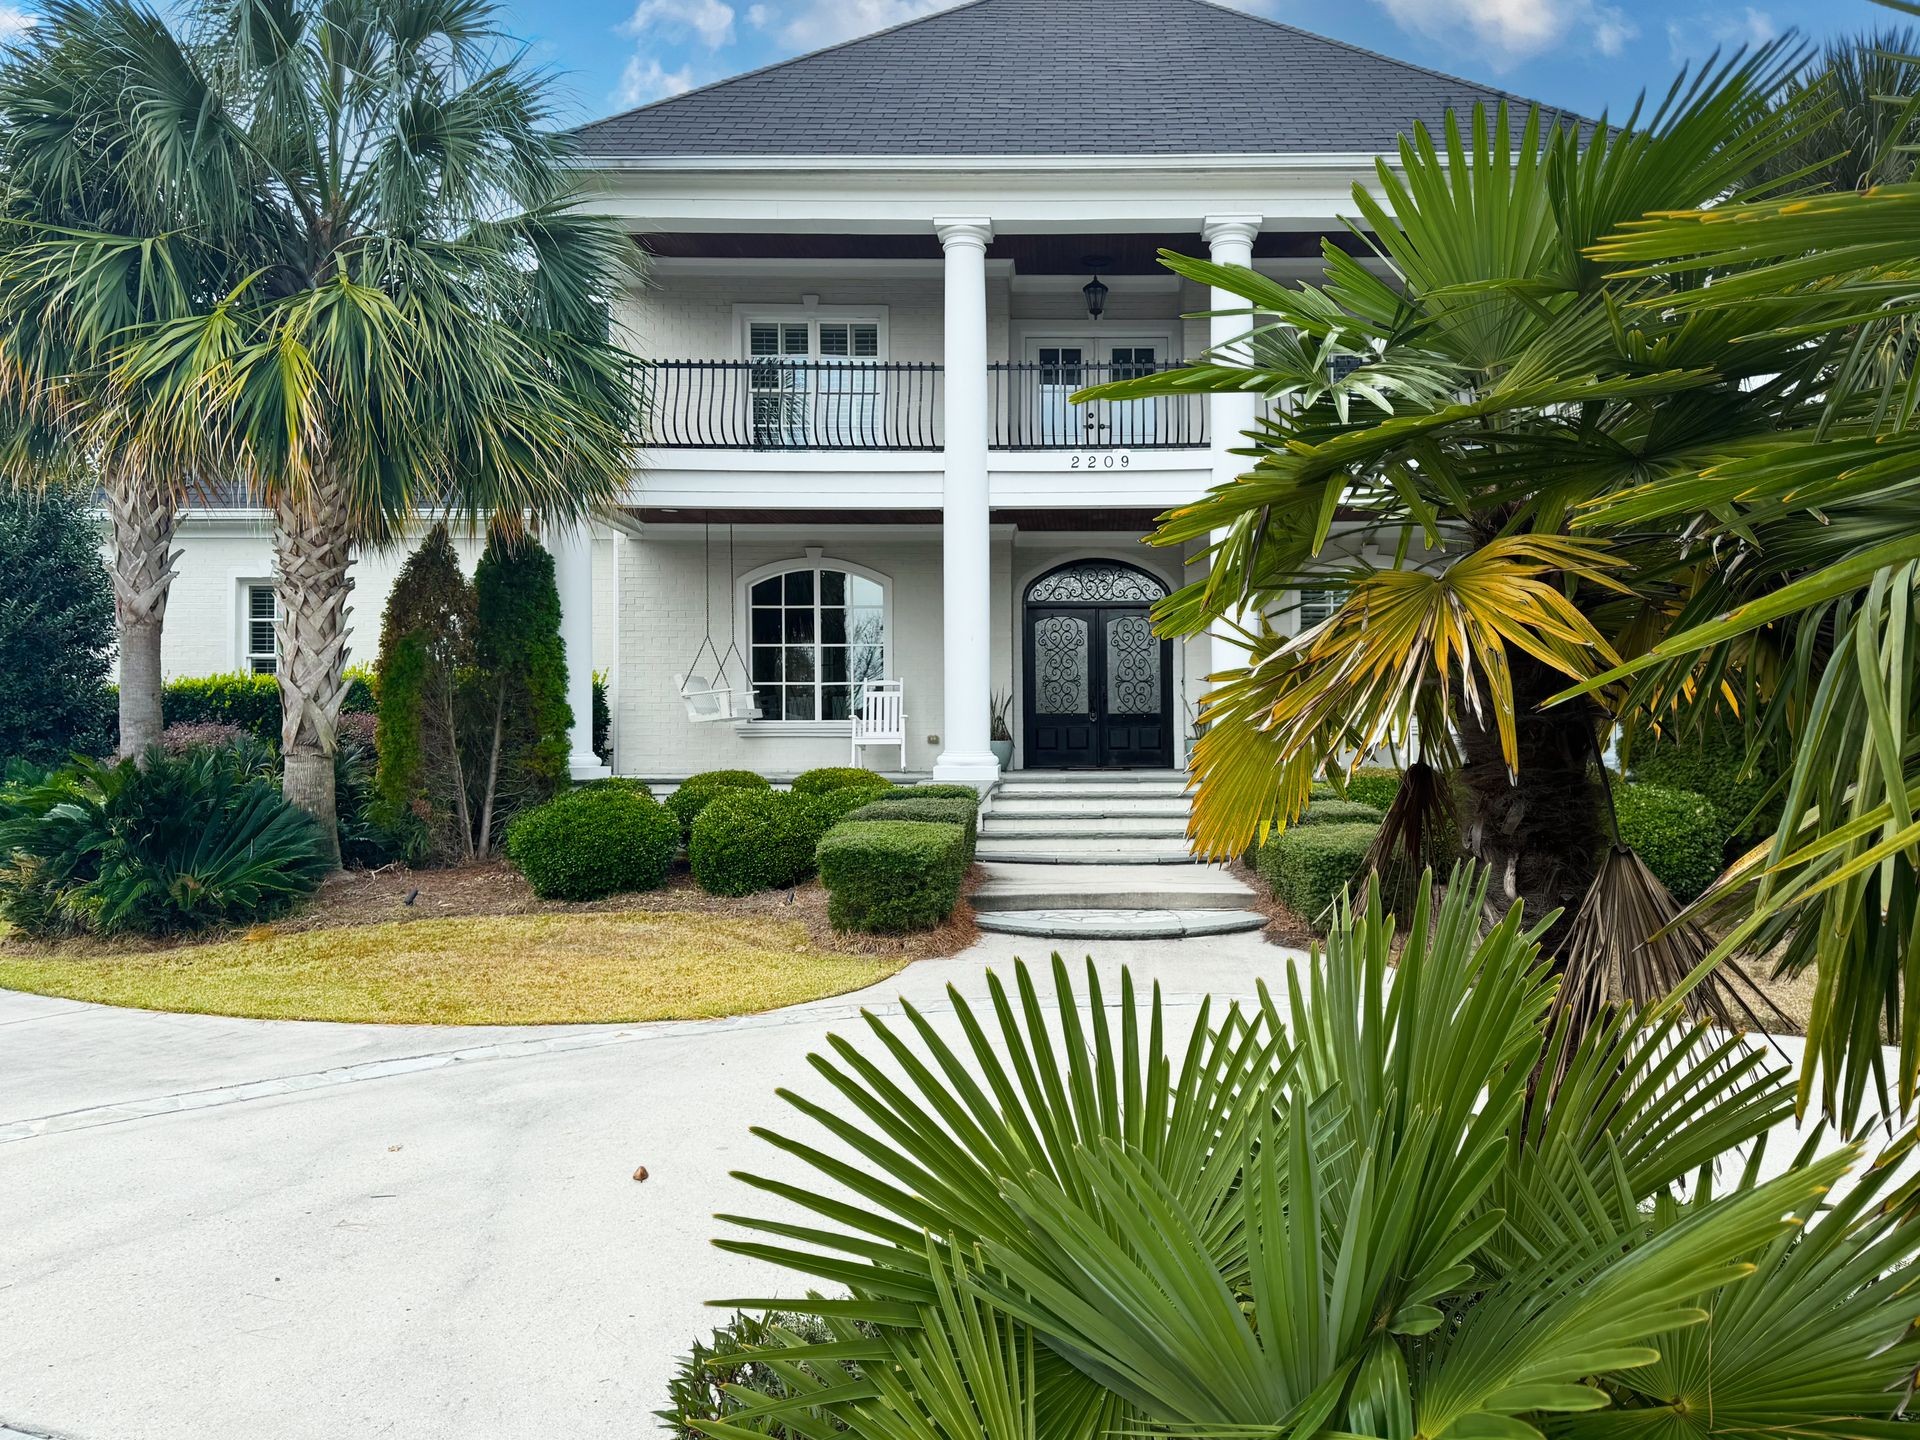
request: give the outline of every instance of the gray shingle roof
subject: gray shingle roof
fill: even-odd
[[[1380,153],[1417,120],[1435,123],[1447,109],[1514,98],[1502,92],[1203,0],[975,0],[921,19],[586,125],[575,132],[585,157],[797,155],[971,155]]]

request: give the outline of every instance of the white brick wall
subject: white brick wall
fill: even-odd
[[[270,524],[264,517],[225,519],[187,517],[180,526],[175,539],[181,554],[170,590],[162,653],[163,672],[168,679],[224,673],[243,668],[242,584],[271,579],[273,560]],[[406,544],[358,555],[349,572],[355,586],[349,604],[348,664],[371,666],[377,658],[382,613],[399,569],[425,530],[420,526],[409,533]],[[611,537],[602,535],[595,543],[595,664],[604,670],[612,663],[618,609],[615,603]],[[454,530],[454,540],[466,572],[471,574],[483,546],[482,539]]]

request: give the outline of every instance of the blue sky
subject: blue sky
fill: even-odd
[[[1816,40],[1860,30],[1898,18],[1866,0],[1493,0],[1232,0],[1244,9],[1590,114],[1623,110],[1642,89],[1663,91],[1680,64],[1722,48],[1764,39],[1791,29]],[[938,10],[956,0],[505,0],[514,30],[534,43],[536,55],[563,73],[578,118],[592,118]]]

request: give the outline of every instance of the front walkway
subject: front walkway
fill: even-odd
[[[804,1058],[831,1029],[856,1034],[861,1003],[885,1012],[900,993],[938,1015],[948,986],[983,995],[985,967],[1045,953],[1045,942],[991,936],[961,957],[918,963],[871,992],[731,1021],[528,1030],[392,1028],[247,1021],[123,1011],[0,992],[0,1431],[94,1440],[335,1440],[335,1436],[630,1438],[650,1431],[672,1360],[717,1319],[704,1300],[789,1287],[795,1280],[711,1249],[716,1209],[758,1210],[763,1202],[727,1174],[737,1168],[795,1169],[747,1133],[750,1124],[789,1124],[777,1085],[824,1095]],[[1103,979],[1130,964],[1138,980],[1162,982],[1178,1028],[1203,993],[1251,997],[1257,977],[1277,978],[1286,955],[1251,933],[1205,941],[1099,944]]]

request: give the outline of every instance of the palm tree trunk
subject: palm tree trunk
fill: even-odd
[[[339,864],[334,766],[338,714],[345,694],[344,675],[352,541],[344,488],[337,479],[316,477],[296,503],[283,498],[275,506],[279,652],[278,677],[282,701],[283,795],[321,823],[334,864]]]
[[[110,473],[102,489],[112,531],[114,551],[112,573],[118,637],[119,688],[118,693],[119,755],[139,760],[160,738],[164,725],[161,651],[166,607],[178,552],[172,549],[177,511],[171,492],[141,474]]]
[[[1549,954],[1558,947],[1595,876],[1604,844],[1603,795],[1592,766],[1598,711],[1584,701],[1543,708],[1546,699],[1568,685],[1564,675],[1516,651],[1511,658],[1518,762],[1518,777],[1510,776],[1495,729],[1466,716],[1461,728],[1462,843],[1467,853],[1492,869],[1491,899],[1503,911],[1515,900],[1522,901],[1529,923],[1558,908],[1563,913],[1543,942]]]

